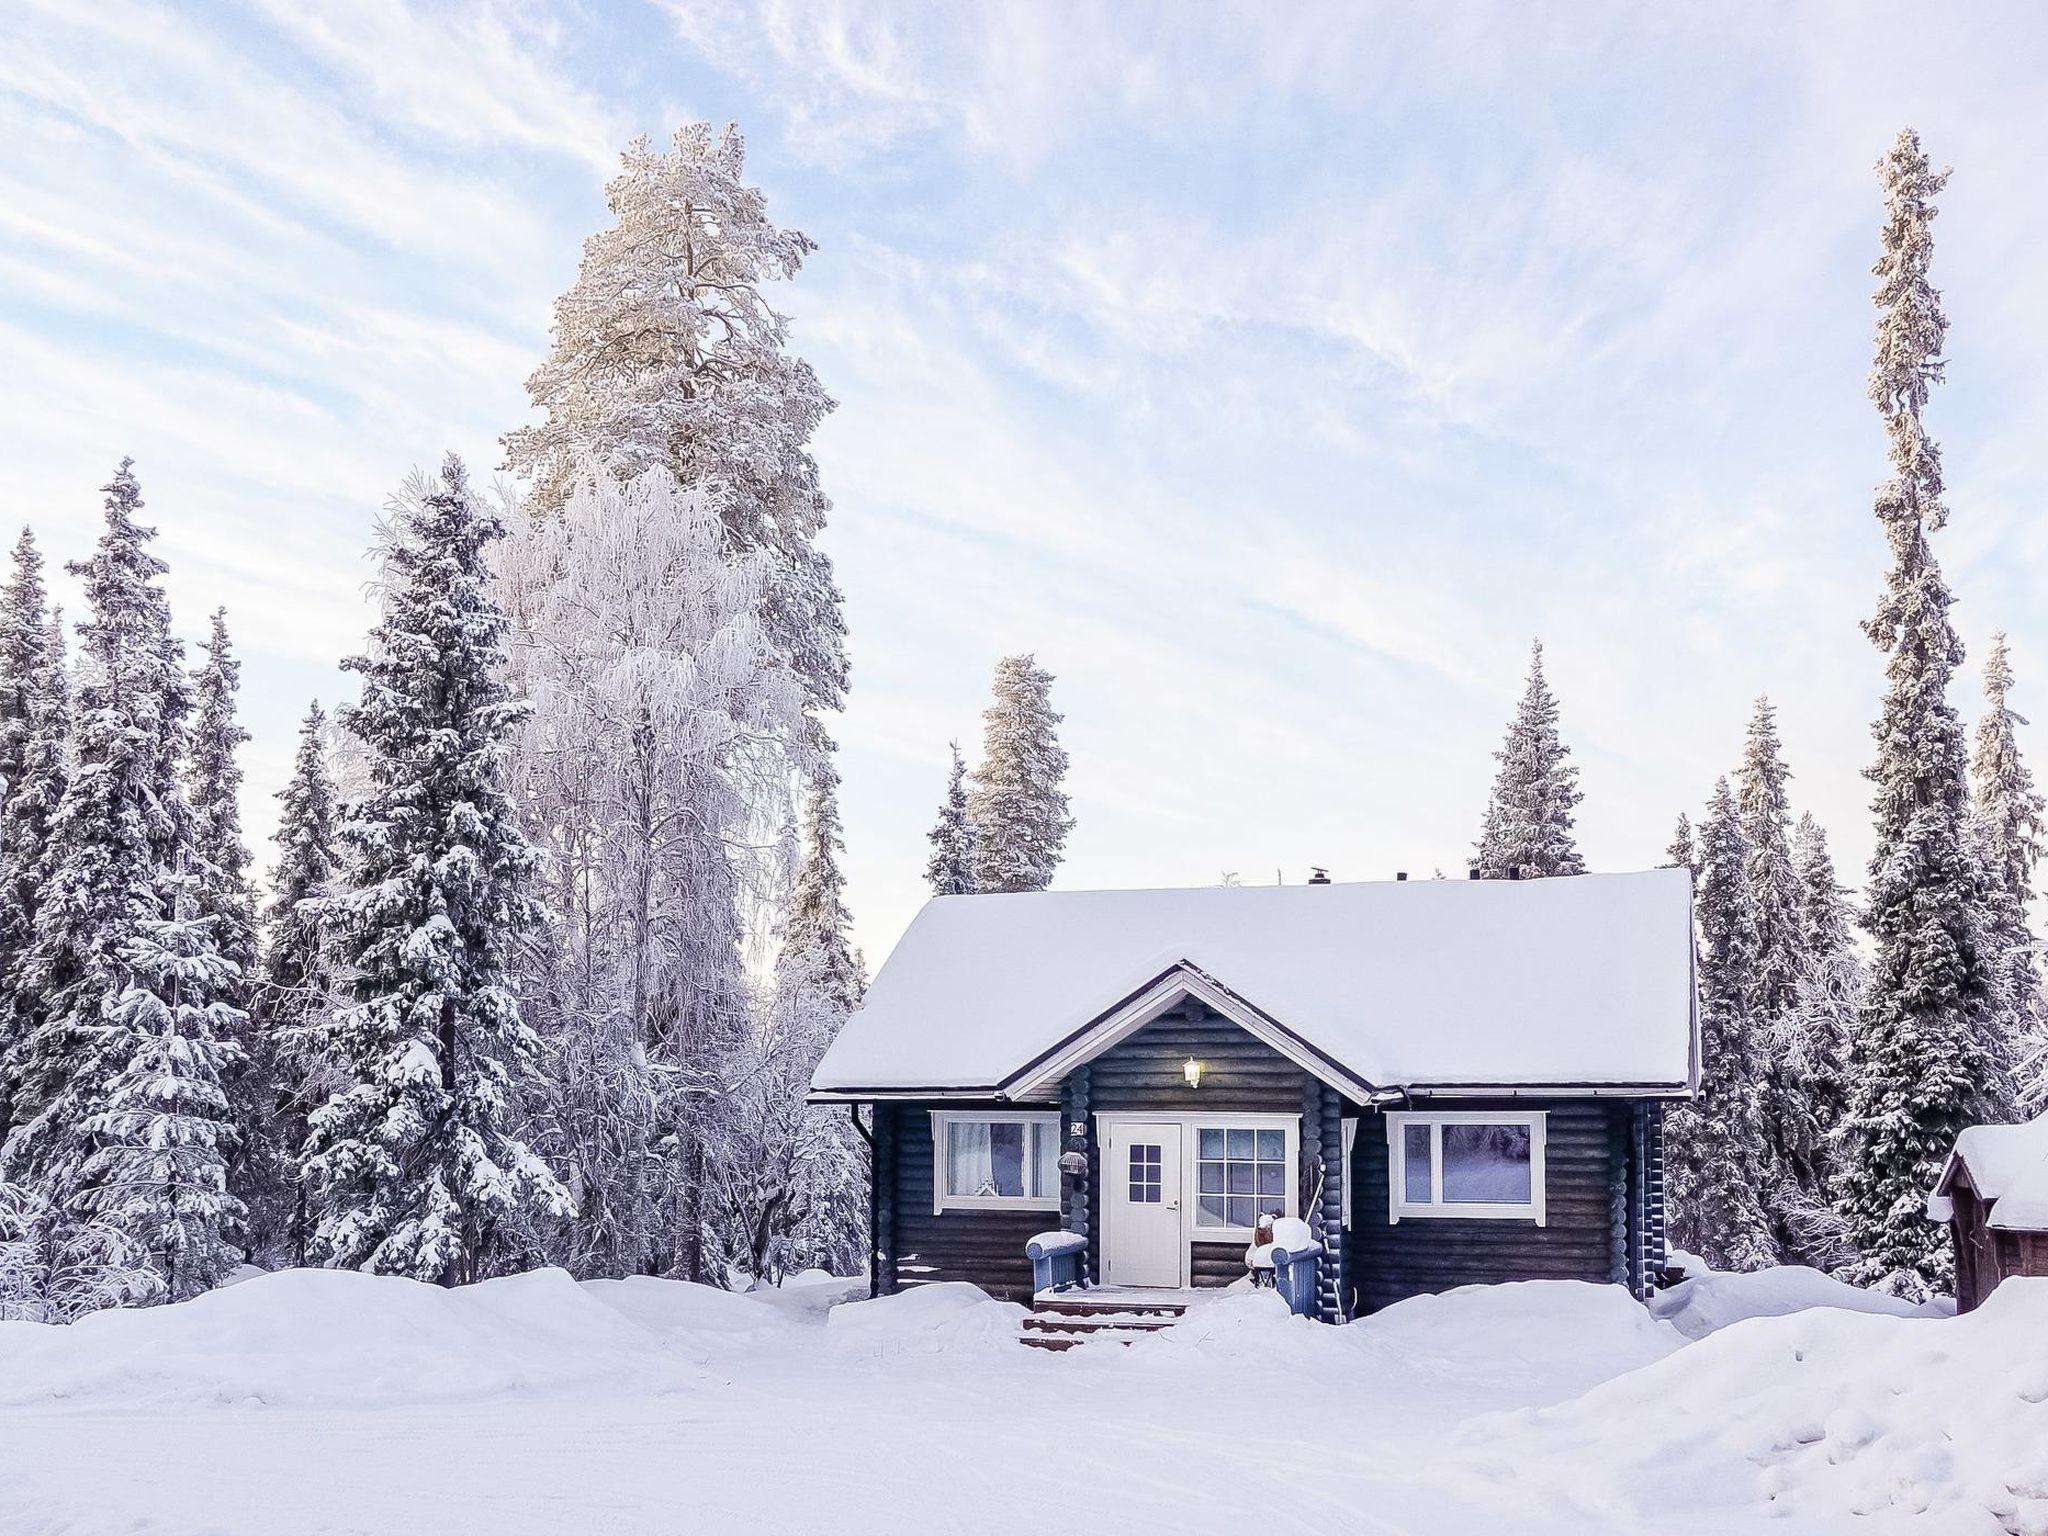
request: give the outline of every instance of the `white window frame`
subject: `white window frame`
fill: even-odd
[[[1547,1111],[1430,1111],[1390,1112],[1385,1115],[1388,1146],[1389,1224],[1408,1219],[1532,1220],[1535,1226],[1545,1227]],[[1521,1125],[1529,1129],[1531,1146],[1530,1168],[1531,1196],[1529,1203],[1445,1203],[1442,1192],[1443,1169],[1442,1132],[1445,1125]],[[1406,1197],[1406,1129],[1421,1124],[1431,1128],[1431,1199],[1428,1203],[1410,1202]]]
[[[1059,1211],[1060,1207],[1057,1160],[1061,1146],[1059,1113],[1054,1112],[979,1111],[934,1110],[930,1112],[933,1153],[934,1215],[953,1210]],[[958,1123],[1042,1125],[1054,1137],[1055,1187],[1049,1196],[959,1196],[947,1194],[947,1126]],[[1026,1177],[1030,1174],[1028,1129]]]
[[[1251,1243],[1255,1229],[1242,1226],[1211,1226],[1198,1224],[1198,1132],[1203,1129],[1281,1130],[1285,1133],[1287,1177],[1283,1187],[1284,1216],[1298,1216],[1300,1173],[1300,1115],[1273,1112],[1213,1113],[1097,1111],[1097,1149],[1108,1147],[1110,1123],[1139,1125],[1169,1123],[1182,1127],[1181,1204],[1183,1248],[1192,1243]],[[1102,1177],[1128,1177],[1125,1169],[1104,1169]],[[1106,1186],[1102,1199],[1105,1207],[1112,1205]]]

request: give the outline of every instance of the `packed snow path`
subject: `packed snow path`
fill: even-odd
[[[671,1533],[725,1529],[804,1533],[1040,1531],[1058,1525],[1130,1533],[1330,1530],[1368,1533],[1831,1532],[2048,1533],[2048,1282],[2011,1283],[1979,1314],[1938,1320],[1820,1309],[1736,1322],[1690,1344],[1683,1333],[1782,1304],[1769,1277],[1737,1277],[1664,1323],[1612,1289],[1555,1282],[1484,1288],[1409,1303],[1340,1330],[1288,1318],[1269,1294],[1226,1299],[1139,1343],[1043,1355],[1015,1343],[1019,1311],[957,1286],[825,1309],[844,1286],[804,1286],[755,1300],[657,1280],[580,1285],[549,1271],[450,1292],[352,1273],[295,1272],[258,1279],[177,1307],[98,1316],[70,1329],[0,1323],[0,1532],[309,1535],[322,1532]]]

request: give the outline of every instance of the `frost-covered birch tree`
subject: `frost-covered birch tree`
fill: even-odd
[[[809,365],[788,349],[788,322],[769,302],[770,285],[794,277],[815,245],[805,235],[773,224],[762,192],[744,180],[744,143],[736,128],[693,123],[679,130],[666,150],[639,138],[625,150],[622,173],[605,188],[614,223],[586,241],[576,283],[556,301],[551,354],[528,382],[528,394],[545,419],[505,437],[508,467],[533,480],[532,509],[544,515],[564,503],[586,457],[627,482],[653,466],[667,468],[684,487],[711,494],[734,551],[762,551],[768,566],[759,599],[763,633],[802,688],[811,718],[839,707],[847,683],[842,602],[828,558],[816,543],[829,509],[809,441],[832,404]]]
[[[924,871],[933,896],[971,894],[977,889],[976,872],[979,856],[979,839],[969,808],[966,768],[957,742],[950,743],[952,769],[937,820],[927,837],[933,849]]]
[[[2028,722],[2008,702],[2014,679],[2006,635],[1996,634],[1984,668],[1985,709],[1977,727],[1972,764],[1974,841],[1985,879],[1985,935],[1996,972],[1994,993],[1999,1032],[2015,1068],[2014,1095],[2017,1107],[2033,1111],[2048,1102],[2048,1019],[2043,1013],[2038,953],[2029,915],[2035,868],[2040,856],[2044,802],[2019,748],[2017,727]]]
[[[1699,1007],[1702,1059],[1698,1094],[1670,1113],[1668,1158],[1673,1234],[1679,1244],[1700,1254],[1716,1268],[1746,1270],[1770,1266],[1778,1258],[1763,1200],[1766,1184],[1758,1044],[1761,990],[1754,901],[1749,882],[1749,851],[1735,798],[1725,777],[1718,781],[1700,837],[1701,873],[1696,908],[1700,936]]]
[[[381,613],[365,654],[345,664],[362,677],[362,697],[339,716],[367,752],[368,790],[344,806],[338,834],[346,856],[342,889],[326,904],[346,978],[344,1002],[312,1025],[337,1089],[311,1117],[305,1171],[315,1193],[317,1248],[331,1263],[455,1285],[489,1273],[521,1226],[539,1216],[567,1214],[571,1201],[555,1177],[513,1132],[515,1075],[537,1048],[513,995],[512,948],[536,915],[527,887],[536,863],[504,785],[506,747],[522,713],[501,678],[506,619],[490,587],[485,551],[504,531],[500,519],[471,493],[462,463],[451,454],[436,480],[396,504],[382,545]]]
[[[1947,323],[1930,277],[1934,200],[1948,177],[1932,168],[1914,131],[1906,129],[1879,164],[1886,209],[1877,275],[1878,342],[1868,390],[1886,426],[1892,473],[1878,488],[1875,509],[1893,558],[1876,611],[1863,627],[1886,658],[1887,687],[1875,733],[1876,838],[1866,895],[1866,924],[1874,944],[1870,986],[1852,1046],[1852,1084],[1840,1196],[1859,1257],[1853,1278],[1903,1296],[1920,1297],[1947,1288],[1954,1266],[1946,1232],[1925,1218],[1924,1198],[1960,1130],[1993,1109],[2002,1066],[1992,1048],[1994,969],[1981,930],[1983,879],[1971,842],[1963,730],[1947,690],[1964,650],[1948,617],[1952,599],[1928,538],[1946,522],[1940,452],[1921,419],[1932,387],[1941,377]]]
[[[865,966],[853,945],[838,864],[842,848],[833,782],[820,774],[807,797],[798,865],[774,978],[760,994],[753,1026],[731,1064],[726,1143],[717,1164],[727,1266],[742,1276],[769,1281],[810,1266],[854,1274],[866,1256],[867,1161],[845,1107],[807,1105],[806,1094],[815,1066],[865,991]]]
[[[564,485],[553,513],[525,521],[504,562],[504,586],[514,618],[513,665],[534,706],[516,751],[524,813],[550,855],[545,940],[530,957],[543,1007],[544,1054],[531,1107],[536,1141],[565,1173],[579,1204],[575,1220],[543,1235],[548,1253],[580,1274],[670,1272],[694,1279],[703,1275],[704,1191],[722,1114],[728,1059],[748,1029],[743,907],[775,896],[792,769],[802,764],[803,686],[765,628],[762,605],[776,569],[770,551],[735,546],[708,491],[683,486],[661,465],[623,482],[588,461]]]
[[[1573,838],[1574,810],[1582,798],[1575,767],[1559,730],[1559,706],[1544,673],[1541,640],[1532,643],[1530,670],[1525,689],[1500,750],[1494,754],[1498,766],[1476,850],[1475,866],[1482,878],[1533,878],[1584,873],[1584,865]]]
[[[985,892],[1041,891],[1050,884],[1074,825],[1064,784],[1069,758],[1059,742],[1057,728],[1063,718],[1050,704],[1051,674],[1038,666],[1033,655],[1023,654],[1002,658],[994,675],[992,704],[984,713],[984,751],[969,796],[969,816],[977,835],[976,888]]]

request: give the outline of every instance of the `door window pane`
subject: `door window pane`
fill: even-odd
[[[1195,1225],[1203,1227],[1229,1226],[1251,1228],[1262,1215],[1284,1215],[1290,1175],[1287,1134],[1282,1130],[1226,1127],[1198,1131],[1197,1190],[1204,1197],[1224,1195],[1227,1199],[1198,1198]]]
[[[1442,1128],[1443,1192],[1444,1202],[1474,1204],[1527,1204],[1531,1202],[1531,1131],[1526,1124],[1447,1124]]]
[[[1160,1203],[1162,1198],[1162,1175],[1161,1148],[1156,1145],[1138,1144],[1129,1148],[1128,1171],[1129,1201],[1134,1204]]]
[[[1428,1204],[1432,1198],[1431,1149],[1431,1128],[1427,1125],[1410,1124],[1403,1128],[1404,1198],[1409,1204]]]

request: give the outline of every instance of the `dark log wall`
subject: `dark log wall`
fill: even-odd
[[[1199,1003],[1188,1001],[1126,1038],[1090,1063],[1091,1107],[1095,1112],[1142,1111],[1213,1114],[1240,1111],[1298,1114],[1302,1110],[1304,1085],[1312,1081],[1297,1065]],[[1187,1088],[1182,1066],[1190,1056],[1205,1064],[1199,1089]]]
[[[2013,1276],[2048,1277],[2048,1233],[1999,1229],[1987,1225],[1992,1210],[1972,1187],[1966,1170],[1959,1170],[1949,1190],[1953,1207],[1952,1232],[1956,1249],[1956,1296],[1958,1311],[1969,1311],[1980,1305],[2002,1280]]]
[[[1546,1222],[1413,1218],[1390,1224],[1386,1119],[1375,1110],[1362,1114],[1353,1149],[1353,1230],[1349,1235],[1346,1298],[1354,1315],[1379,1309],[1399,1300],[1466,1284],[1549,1278],[1633,1284],[1641,1291],[1649,1203],[1635,1149],[1639,1135],[1647,1136],[1631,1104],[1623,1101],[1441,1101],[1441,1109],[1546,1110]]]
[[[1060,1213],[1046,1210],[997,1211],[980,1210],[934,1213],[935,1157],[929,1110],[938,1107],[955,1110],[1039,1108],[1031,1106],[955,1103],[938,1106],[922,1104],[877,1105],[876,1185],[886,1193],[876,1228],[876,1289],[885,1294],[921,1283],[964,1280],[1006,1300],[1030,1301],[1032,1272],[1024,1247],[1032,1235],[1061,1227]]]

